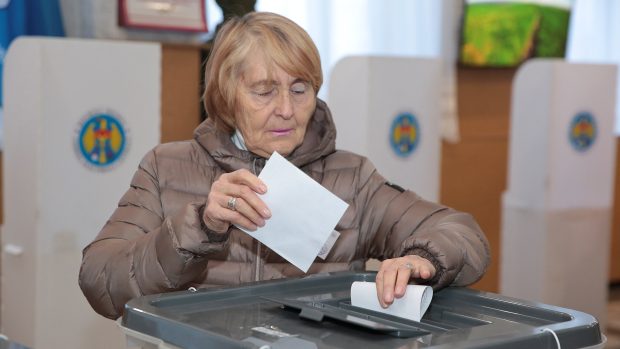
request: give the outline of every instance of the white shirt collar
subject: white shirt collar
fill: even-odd
[[[238,149],[245,150],[247,151],[248,150],[245,144],[243,137],[241,133],[238,129],[236,129],[234,134],[231,136],[231,140]]]

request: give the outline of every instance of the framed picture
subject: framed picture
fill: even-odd
[[[194,32],[206,32],[207,28],[205,8],[205,0],[119,0],[119,25],[124,27],[145,29],[185,31]]]
[[[539,0],[524,1],[520,0],[466,0],[463,15],[459,60],[462,65],[478,67],[515,67],[532,57],[564,57],[567,39],[571,5],[570,0],[557,0],[553,1]]]

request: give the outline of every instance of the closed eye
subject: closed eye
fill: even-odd
[[[257,96],[266,97],[272,95],[274,91],[274,89],[271,90],[263,92],[255,92],[255,94],[259,95]]]
[[[295,83],[290,89],[293,94],[300,95],[305,93],[307,89],[307,84],[303,82],[297,82],[299,83]]]

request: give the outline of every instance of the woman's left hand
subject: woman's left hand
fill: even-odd
[[[432,278],[436,274],[436,269],[430,261],[417,255],[409,255],[398,258],[388,259],[382,262],[376,277],[376,281],[377,295],[379,302],[384,309],[393,303],[394,298],[400,298],[404,296],[410,278],[414,278],[427,280]]]

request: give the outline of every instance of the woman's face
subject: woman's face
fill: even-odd
[[[316,102],[315,93],[311,85],[307,82],[288,74],[277,66],[272,70],[272,75],[268,74],[267,67],[260,55],[256,55],[248,60],[248,67],[242,77],[237,94],[238,111],[236,117],[237,127],[243,136],[247,149],[260,156],[268,158],[275,151],[286,157],[303,142],[307,126],[315,108]]]

